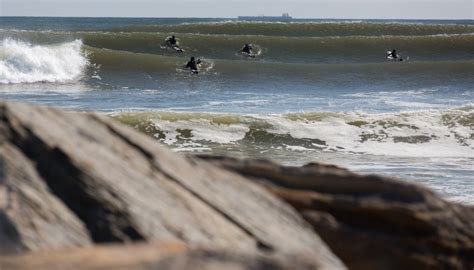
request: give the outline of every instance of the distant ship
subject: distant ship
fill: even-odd
[[[239,21],[240,20],[251,21],[291,21],[293,18],[287,13],[283,13],[282,16],[263,16],[265,15],[257,16],[238,16]]]

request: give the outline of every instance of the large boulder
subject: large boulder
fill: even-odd
[[[192,248],[178,242],[158,242],[147,244],[117,245],[102,245],[85,248],[69,248],[61,250],[47,251],[42,251],[14,256],[0,256],[0,265],[2,270],[12,270],[16,269],[29,270],[55,270],[72,269],[95,270],[126,270],[130,269],[141,270],[171,269],[176,270],[220,270],[224,269],[241,270],[288,270],[292,269],[305,270],[313,269],[312,265],[292,257],[275,257],[262,254],[222,249],[200,248]]]
[[[311,164],[301,167],[287,167],[263,160],[241,160],[225,157],[201,156],[206,160],[247,177],[261,184],[274,194],[291,204],[313,227],[334,252],[351,269],[474,269],[474,208],[445,201],[436,194],[424,187],[403,181],[377,176],[362,176],[334,166],[315,164]]]
[[[294,209],[258,185],[235,173],[202,160],[177,154],[161,146],[152,139],[101,115],[74,113],[46,107],[4,102],[0,104],[0,248],[1,254],[64,248],[111,242],[126,243],[140,241],[180,241],[194,246],[224,249],[279,258],[299,258],[311,265],[313,269],[341,269],[346,268]]]

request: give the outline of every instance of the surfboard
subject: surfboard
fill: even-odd
[[[403,58],[398,54],[397,53],[397,58],[395,58],[391,55],[391,51],[387,51],[387,59],[395,61],[407,61],[409,60],[409,56],[408,56],[404,58]]]
[[[173,48],[176,52],[181,53],[185,52],[184,51],[184,50],[178,47],[174,46]]]
[[[186,51],[178,46],[172,46],[170,45],[165,43],[165,44],[160,46],[161,49],[171,50],[171,49],[178,53],[182,53]]]
[[[251,53],[241,52],[242,55],[246,57],[253,58],[257,57],[256,56],[255,54]]]

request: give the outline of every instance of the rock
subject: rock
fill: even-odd
[[[160,243],[147,244],[107,245],[95,246],[84,248],[67,248],[56,250],[45,250],[13,256],[0,256],[0,269],[4,270],[17,269],[46,270],[61,269],[152,269],[152,265],[172,257],[186,252],[187,248],[183,243],[177,242],[158,242]]]
[[[313,227],[334,252],[351,269],[474,269],[474,208],[447,202],[431,191],[419,185],[379,176],[361,176],[337,167],[318,164],[310,164],[299,168],[281,166],[268,161],[258,160],[240,160],[231,158],[202,156],[203,159],[252,179],[266,187],[270,191],[292,205]]]
[[[155,269],[168,269],[185,270],[189,269],[200,270],[219,270],[223,269],[242,270],[248,269],[261,270],[270,269],[274,270],[293,269],[306,270],[313,269],[311,264],[289,258],[276,258],[263,255],[219,249],[191,248],[179,242],[159,242],[148,244],[116,245],[105,245],[86,248],[72,248],[54,251],[43,251],[16,256],[0,256],[0,267],[4,270],[20,269],[27,270],[48,270],[79,269],[90,270],[99,269],[104,270],[108,269],[112,270],[121,269],[125,270],[132,269],[138,270]]]
[[[13,253],[25,250],[37,250],[45,248],[55,248],[75,246],[79,245],[84,246],[90,245],[91,241],[87,232],[81,221],[73,214],[69,210],[64,204],[48,191],[48,188],[35,171],[33,164],[24,155],[11,145],[1,144],[0,149],[0,254]]]
[[[196,158],[183,156],[158,145],[156,141],[129,128],[114,122],[107,117],[94,114],[68,113],[57,109],[23,104],[5,102],[0,104],[0,189],[3,194],[0,206],[0,244],[2,252],[46,250],[102,243],[127,243],[139,241],[179,241],[196,246],[217,249],[230,249],[234,251],[280,258],[294,257],[311,263],[313,269],[341,269],[345,268],[296,211],[260,186],[237,174]]]

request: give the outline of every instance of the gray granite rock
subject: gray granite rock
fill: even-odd
[[[235,173],[196,158],[181,155],[164,148],[152,139],[103,116],[92,114],[67,112],[53,108],[5,102],[0,104],[0,162],[3,166],[0,184],[0,191],[7,194],[0,205],[0,240],[0,250],[28,250],[33,251],[103,243],[125,243],[141,241],[181,241],[188,244],[215,249],[229,249],[239,252],[283,258],[299,258],[312,264],[313,269],[341,269],[345,267],[294,209],[271,194],[262,187]]]

